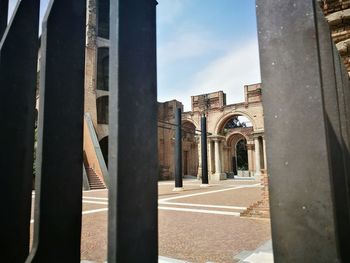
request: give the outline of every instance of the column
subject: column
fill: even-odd
[[[254,157],[253,148],[253,144],[249,143],[250,144],[247,144],[248,160],[248,165],[249,175],[250,177],[253,176],[254,170]]]
[[[215,147],[214,145],[215,149],[215,172],[216,174],[220,174],[221,172],[221,166],[220,149],[220,144],[219,140],[215,140]]]
[[[260,156],[260,145],[258,137],[256,137],[255,139],[254,137],[255,149],[255,177],[260,177],[261,173]]]
[[[174,160],[175,168],[175,187],[172,191],[181,191],[183,190],[182,169],[182,150],[183,152],[182,143],[182,129],[181,122],[182,110],[181,108],[177,108],[175,114],[175,125],[176,123],[175,134]]]
[[[199,137],[197,137],[197,145],[198,153],[197,151],[198,157],[198,165],[197,178],[199,181],[202,177],[202,164],[201,143],[200,144],[201,138]]]
[[[215,173],[213,176],[213,180],[219,181],[217,180],[222,180],[226,179],[226,174],[224,173],[222,173],[221,154],[220,147],[220,140],[219,138],[215,138],[214,141],[215,159]]]
[[[264,136],[263,139],[263,147],[264,161],[264,169],[267,170],[267,161],[266,148],[266,144]]]

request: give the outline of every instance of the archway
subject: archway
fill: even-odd
[[[99,144],[100,144],[101,151],[105,161],[107,167],[108,169],[108,136],[104,137],[104,138],[100,140]]]
[[[236,114],[232,114],[226,118],[221,121],[219,133],[220,134],[226,137],[226,146],[223,151],[224,155],[224,167],[229,177],[233,177],[234,175],[245,176],[250,176],[250,172],[253,168],[253,160],[252,162],[253,154],[252,149],[248,147],[248,144],[251,145],[253,144],[253,130],[254,132],[253,124],[249,118],[244,115]]]
[[[245,174],[249,170],[250,162],[249,164],[248,152],[247,137],[248,135],[236,132],[231,134],[227,138],[227,147],[226,151],[227,163],[226,170],[231,177],[234,175]]]
[[[238,174],[238,171],[247,171],[248,169],[248,159],[247,142],[245,138],[237,142],[236,147],[235,145],[236,161],[236,167],[237,173],[235,174]]]
[[[256,129],[255,124],[253,119],[248,113],[244,112],[237,111],[237,112],[230,113],[225,115],[217,121],[216,125],[215,126],[215,133],[218,134],[225,135],[227,134],[229,130],[236,128],[251,128],[252,130]]]
[[[186,120],[182,122],[182,134],[183,146],[182,144],[183,152],[183,176],[197,176],[198,168],[198,146],[196,136],[196,126],[191,122]]]

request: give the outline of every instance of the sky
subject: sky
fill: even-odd
[[[186,111],[190,110],[190,96],[221,90],[227,94],[227,104],[244,102],[244,91],[243,86],[260,82],[260,75],[255,8],[255,0],[158,0],[157,14],[158,94],[158,101],[165,101],[176,99],[183,103]],[[41,8],[40,17],[43,17],[48,4],[48,0],[41,0]],[[18,0],[10,0],[10,13]]]
[[[190,96],[222,90],[227,94],[227,103],[244,102],[244,85],[260,82],[260,75],[255,8],[255,0],[158,0],[157,12],[158,64],[158,101],[164,101],[174,99],[181,101],[184,105],[186,110],[190,110]]]

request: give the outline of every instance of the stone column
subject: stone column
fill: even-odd
[[[220,144],[219,140],[215,140],[215,147],[214,145],[215,149],[215,172],[216,174],[220,174],[221,172],[221,163],[220,148]]]
[[[225,180],[226,178],[226,174],[224,173],[222,173],[222,166],[221,155],[220,144],[220,140],[219,138],[215,138],[214,140],[215,146],[214,144],[215,154],[215,173],[213,176],[213,180],[219,181],[220,180]]]
[[[198,165],[197,178],[199,181],[202,177],[202,163],[201,148],[200,137],[198,137],[196,138],[198,153],[197,151],[198,157]]]
[[[253,147],[253,143],[247,143],[248,162],[248,164],[249,176],[253,176],[254,170],[254,156]]]
[[[255,175],[256,179],[260,179],[261,173],[260,156],[260,145],[258,137],[256,137],[255,139],[254,137],[255,147]]]
[[[264,136],[263,139],[263,147],[264,161],[264,169],[267,170],[267,161],[266,148],[266,144]]]

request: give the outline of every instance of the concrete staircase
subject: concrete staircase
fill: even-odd
[[[89,183],[90,189],[91,190],[102,189],[106,189],[106,187],[103,181],[100,180],[100,179],[93,169],[94,168],[87,167],[86,170],[87,175]]]
[[[245,211],[241,212],[241,217],[251,217],[266,218],[270,218],[270,210],[268,204],[262,200],[263,201],[259,201],[248,207]]]

